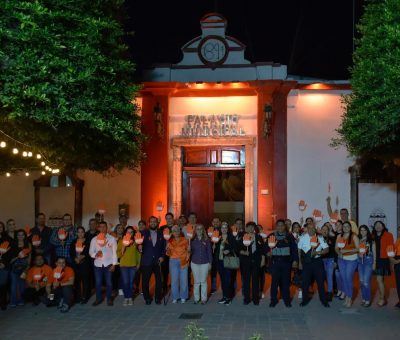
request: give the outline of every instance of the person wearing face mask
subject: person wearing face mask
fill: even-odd
[[[166,243],[162,232],[158,227],[158,218],[152,215],[149,219],[149,229],[142,232],[143,240],[143,244],[139,249],[142,253],[141,259],[142,281],[142,288],[145,301],[148,306],[153,302],[149,291],[150,279],[153,273],[155,277],[155,304],[161,304],[162,294],[162,265],[164,261],[166,253]]]
[[[280,291],[286,307],[291,307],[290,288],[290,280],[292,267],[296,268],[298,263],[298,254],[297,245],[293,235],[288,232],[284,220],[278,220],[276,223],[276,230],[272,234],[268,235],[266,244],[267,248],[267,253],[271,258],[272,262],[271,269],[272,282],[271,283],[271,298],[270,307],[275,307],[278,302],[278,298],[277,295],[279,286]]]
[[[310,223],[307,226],[307,232],[302,235],[297,245],[298,246],[299,268],[302,272],[302,301],[299,306],[303,307],[306,306],[310,300],[307,293],[313,277],[317,283],[320,301],[324,307],[330,307],[327,300],[324,285],[324,267],[322,259],[322,256],[329,252],[329,247],[324,240],[322,236],[317,236],[314,224]]]
[[[259,268],[263,267],[265,263],[265,258],[266,248],[261,236],[255,233],[256,223],[254,222],[247,222],[245,228],[245,233],[239,241],[237,241],[237,251],[240,256],[240,267],[243,277],[244,304],[248,305],[252,300],[254,305],[259,305],[260,294],[259,279]],[[252,298],[250,298],[250,283],[251,287]]]

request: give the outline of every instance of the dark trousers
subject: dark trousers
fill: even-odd
[[[117,265],[116,264],[114,272],[112,274],[112,287],[114,291],[118,291],[121,287],[122,288],[121,274],[120,267],[121,266]]]
[[[139,289],[140,285],[140,281],[142,276],[142,272],[141,267],[136,271],[134,281],[135,293],[139,293],[140,287]]]
[[[91,276],[89,265],[83,264],[76,265],[73,267],[75,274],[74,286],[75,290],[75,300],[77,301],[84,300],[88,300],[90,297],[90,274]]]
[[[317,258],[315,259],[311,259],[311,263],[303,263],[302,278],[303,303],[307,303],[309,299],[308,293],[309,287],[314,278],[317,283],[319,296],[321,303],[327,303],[327,298],[325,292],[324,284],[325,274],[323,262],[321,258]]]
[[[106,293],[107,301],[111,301],[112,299],[112,272],[110,272],[110,270],[111,264],[110,266],[104,267],[94,267],[96,286],[96,300],[98,301],[102,301],[102,290],[103,278],[104,278],[106,285]]]
[[[271,303],[274,303],[278,302],[278,287],[279,287],[281,295],[283,299],[286,304],[290,303],[290,285],[291,267],[291,263],[286,259],[272,258],[271,274],[272,278],[270,294],[271,296]]]
[[[214,291],[217,289],[217,279],[218,265],[218,261],[213,259],[212,263],[211,274],[211,290]]]
[[[167,256],[165,256],[164,260],[161,266],[162,270],[162,276],[163,274],[162,281],[162,287],[164,294],[166,294],[168,290],[168,286],[169,268],[169,257]]]
[[[259,302],[259,263],[252,261],[247,261],[242,263],[241,264],[241,269],[243,280],[242,285],[243,283],[244,302],[248,303],[252,300],[254,302]],[[252,299],[250,299],[250,282],[252,286]]]
[[[7,306],[7,296],[9,271],[3,268],[4,269],[0,269],[0,307],[4,307],[3,308]]]
[[[153,265],[145,266],[141,266],[142,272],[142,289],[145,301],[150,301],[152,300],[150,296],[149,288],[151,275],[154,273],[155,277],[155,300],[157,301],[161,301],[162,294],[161,289],[162,291],[161,274],[161,268],[160,264],[156,263],[151,264]]]
[[[260,292],[260,299],[264,290],[265,284],[265,266],[261,268],[260,267],[259,274],[259,278],[260,284],[259,288]]]
[[[37,304],[41,302],[40,301],[48,297],[47,296],[45,287],[43,287],[38,290],[37,290],[34,288],[26,288],[25,291],[24,296],[25,300],[30,301],[31,301]]]
[[[54,292],[55,296],[55,301],[56,303],[60,303],[61,299],[63,300],[63,304],[67,304],[70,307],[72,304],[73,290],[73,286],[71,285],[69,286],[60,286],[56,288]]]
[[[398,264],[394,266],[394,271],[396,284],[397,292],[399,301],[400,303],[400,264]]]
[[[222,289],[223,297],[227,299],[232,299],[233,295],[233,289],[231,278],[231,274],[232,270],[228,268],[225,268],[224,265],[223,260],[218,260],[217,265],[218,272],[220,276]]]

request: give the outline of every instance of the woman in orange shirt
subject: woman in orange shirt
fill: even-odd
[[[374,267],[378,285],[378,293],[379,299],[377,304],[381,307],[386,305],[385,295],[384,276],[390,276],[390,264],[389,259],[387,253],[387,247],[394,244],[393,236],[387,229],[384,223],[380,221],[375,221],[372,234],[375,242],[376,248],[376,261]]]
[[[172,235],[171,239],[167,243],[167,249],[166,253],[170,258],[169,263],[169,267],[171,278],[171,285],[172,303],[177,303],[180,298],[180,303],[185,303],[188,298],[188,275],[189,253],[189,244],[188,240],[184,237],[179,227],[175,225],[172,228]]]
[[[395,244],[395,256],[394,258],[390,258],[390,260],[394,268],[396,285],[397,289],[397,293],[399,301],[395,306],[395,307],[400,308],[400,226],[398,226],[397,229],[397,240]]]

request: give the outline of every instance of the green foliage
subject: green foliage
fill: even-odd
[[[338,130],[339,137],[333,141],[333,145],[345,145],[351,154],[359,156],[376,156],[382,158],[391,159],[400,157],[400,33],[400,0],[368,0],[365,12],[358,27],[361,37],[357,43],[357,48],[353,56],[354,64],[351,70],[351,77],[352,93],[343,99],[345,111],[341,125]]]
[[[205,340],[209,337],[204,335],[204,330],[203,328],[199,328],[195,322],[190,322],[185,328],[185,340]]]
[[[33,146],[54,163],[69,170],[84,169],[106,171],[113,167],[118,170],[126,167],[133,169],[139,165],[142,157],[141,147],[143,136],[140,130],[140,120],[134,100],[138,87],[132,84],[134,65],[128,58],[127,48],[122,41],[124,35],[119,18],[123,0],[39,0],[33,1],[9,0],[0,3],[0,129],[16,139]],[[0,152],[0,162],[8,166],[13,164],[13,158]]]

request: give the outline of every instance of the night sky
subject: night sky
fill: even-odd
[[[353,0],[219,0],[180,0],[172,1],[128,0],[126,4],[129,17],[126,22],[126,31],[134,30],[134,36],[127,40],[133,60],[137,65],[137,74],[140,79],[141,70],[155,63],[177,63],[182,59],[181,47],[191,39],[201,34],[199,19],[206,13],[217,11],[228,19],[227,34],[236,38],[246,45],[245,57],[252,62],[274,62],[288,65],[288,74],[329,79],[349,79],[348,69],[352,62],[351,56],[353,45]],[[355,0],[355,22],[359,20],[363,6],[364,0]]]

